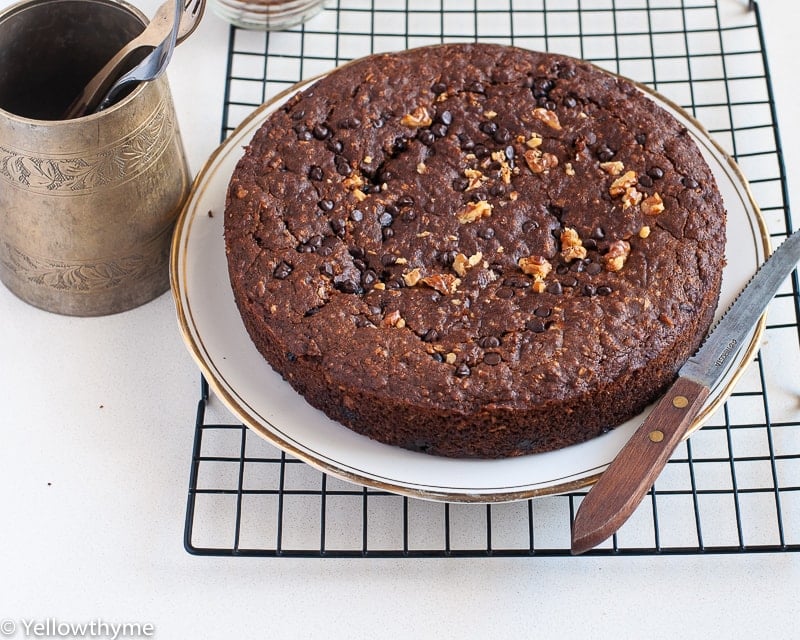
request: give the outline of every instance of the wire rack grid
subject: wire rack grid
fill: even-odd
[[[338,0],[306,24],[289,31],[269,33],[230,29],[226,88],[221,135],[223,139],[257,106],[284,89],[354,58],[376,52],[450,41],[491,41],[578,56],[650,86],[690,112],[736,160],[750,184],[775,245],[792,230],[779,135],[757,2],[726,0]],[[354,485],[322,473],[271,446],[232,417],[201,380],[201,396],[197,408],[184,541],[187,552],[200,555],[335,557],[569,556],[570,526],[584,491],[505,504],[488,505],[432,503]],[[639,509],[611,540],[589,553],[596,555],[686,554],[800,550],[800,381],[784,372],[800,370],[800,298],[796,271],[770,306],[764,344],[727,401],[693,437],[681,445]]]

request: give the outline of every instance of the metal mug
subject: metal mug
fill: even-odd
[[[134,308],[165,292],[169,286],[168,261],[171,234],[181,206],[189,190],[190,176],[166,76],[137,86],[129,95],[105,111],[70,120],[59,119],[75,96],[115,52],[141,31],[148,21],[140,11],[121,0],[27,0],[0,12],[0,279],[16,296],[42,309],[66,315],[98,316]]]

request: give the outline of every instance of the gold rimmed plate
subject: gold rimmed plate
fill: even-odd
[[[225,195],[230,176],[246,145],[260,125],[288,96],[312,84],[310,80],[293,87],[254,111],[212,155],[198,176],[175,230],[171,260],[171,282],[181,332],[188,348],[217,395],[244,424],[286,452],[331,475],[366,486],[419,498],[455,502],[498,502],[565,493],[593,483],[645,417],[647,411],[599,438],[557,451],[499,460],[447,459],[377,443],[338,424],[307,404],[264,360],[251,341],[241,321],[229,284],[223,234]],[[725,310],[769,253],[768,233],[744,179],[735,165],[696,121],[665,99],[647,90],[647,94],[688,128],[715,175],[728,212],[727,255],[736,257],[728,260],[723,276],[719,310]],[[725,400],[757,349],[765,324],[763,317],[711,396],[693,428],[699,428]]]

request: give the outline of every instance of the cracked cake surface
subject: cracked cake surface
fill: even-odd
[[[684,126],[628,82],[573,58],[490,44],[447,44],[372,56],[345,65],[289,99],[259,127],[232,175],[226,201],[225,238],[231,286],[247,332],[262,355],[309,403],[355,431],[385,443],[439,455],[465,457],[502,457],[552,450],[588,440],[637,414],[671,383],[683,362],[697,349],[714,316],[724,263],[725,211],[712,174]]]

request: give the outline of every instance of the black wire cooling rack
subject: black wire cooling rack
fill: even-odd
[[[305,25],[289,31],[268,33],[230,29],[222,138],[226,137],[251,110],[282,90],[350,59],[371,53],[455,40],[494,41],[581,57],[649,85],[687,109],[737,161],[749,181],[775,245],[792,229],[781,150],[758,4],[732,0],[338,0]],[[569,556],[571,521],[585,491],[505,504],[482,505],[427,502],[353,485],[324,474],[278,450],[232,418],[203,381],[197,410],[184,539],[186,550],[197,555],[343,557]],[[643,504],[613,539],[589,553],[596,555],[722,553],[800,550],[800,298],[796,271],[770,306],[764,344],[727,401],[696,434],[679,448]]]

